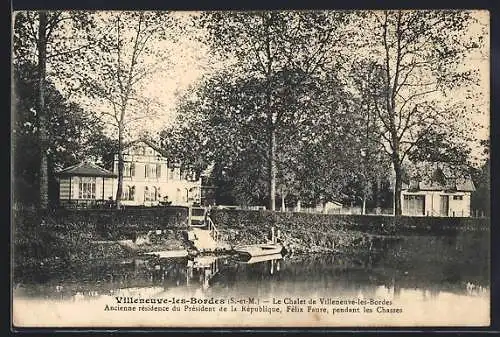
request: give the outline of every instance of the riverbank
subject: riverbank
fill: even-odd
[[[396,259],[404,257],[410,259],[423,257],[431,261],[447,259],[471,259],[489,263],[490,229],[490,220],[486,218],[407,217],[359,215],[336,215],[258,211],[226,210],[213,210],[212,217],[223,239],[229,242],[248,244],[262,242],[270,238],[272,230],[280,233],[282,242],[289,251],[299,254],[338,252],[355,255],[370,255]],[[396,256],[390,257],[383,255],[392,250]]]
[[[266,242],[271,236],[271,228],[278,234],[288,253],[296,255],[339,252],[353,256],[359,256],[361,260],[376,259],[407,263],[419,259],[427,261],[475,261],[482,266],[489,263],[489,219],[412,217],[363,216],[349,216],[251,211],[216,210],[211,214],[223,241],[232,246]],[[187,209],[181,207],[173,209],[139,209],[120,211],[66,211],[55,213],[17,213],[14,218],[13,239],[14,266],[17,273],[46,265],[73,264],[110,259],[128,258],[147,252],[169,250],[188,250],[193,248],[187,238]]]

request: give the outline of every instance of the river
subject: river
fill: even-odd
[[[487,266],[469,265],[467,261],[434,263],[419,261],[412,263],[389,263],[370,258],[358,258],[329,254],[331,255],[287,256],[275,255],[247,261],[235,256],[155,259],[140,256],[123,260],[95,262],[81,265],[64,265],[48,270],[25,273],[22,281],[15,282],[13,292],[13,308],[14,320],[18,326],[63,326],[98,327],[123,326],[200,327],[214,325],[222,327],[233,326],[465,326],[483,326],[489,324],[490,293]]]

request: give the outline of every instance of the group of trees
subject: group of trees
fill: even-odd
[[[469,27],[478,25],[477,16],[467,11],[392,11],[340,11],[204,12],[193,16],[193,25],[206,33],[199,36],[210,49],[214,60],[224,60],[221,70],[204,77],[181,97],[177,108],[178,119],[161,132],[162,146],[171,158],[200,174],[210,167],[218,186],[221,200],[243,204],[267,204],[272,211],[276,209],[276,198],[281,199],[282,209],[288,203],[315,204],[332,200],[357,200],[365,207],[367,201],[378,207],[390,180],[393,187],[395,215],[401,213],[400,196],[405,166],[409,162],[444,162],[449,165],[468,166],[470,141],[457,126],[475,111],[464,109],[464,101],[445,99],[455,90],[477,84],[475,65],[463,66],[464,60],[472,51],[483,48],[484,32]],[[18,116],[30,115],[36,128],[32,140],[39,156],[32,159],[40,162],[38,175],[41,207],[46,206],[48,157],[56,143],[49,133],[58,111],[62,111],[92,130],[73,152],[83,156],[91,141],[110,142],[101,131],[104,124],[115,127],[115,143],[119,159],[117,200],[119,205],[123,173],[122,150],[126,142],[127,124],[153,116],[159,104],[146,94],[145,85],[159,68],[169,67],[169,57],[164,49],[156,48],[162,41],[175,38],[174,31],[183,25],[164,12],[125,12],[103,13],[69,12],[33,12],[16,14],[14,48],[16,68],[30,67],[31,91],[31,108],[21,98]],[[99,111],[88,112],[63,98],[55,99],[56,90],[50,80],[53,76],[70,91],[99,103]],[[79,37],[68,44],[67,35],[71,30]],[[47,72],[47,64],[58,71],[55,75]],[[50,157],[56,164],[69,162]],[[64,107],[56,109],[52,104],[58,101]]]
[[[118,153],[119,162],[118,169],[119,184],[116,199],[119,207],[122,191],[123,167],[122,151],[126,143],[126,127],[131,127],[134,121],[152,116],[156,102],[144,94],[142,85],[160,67],[164,66],[165,52],[152,48],[158,40],[164,39],[171,24],[168,13],[156,12],[111,12],[105,13],[70,11],[39,11],[35,12],[19,12],[15,14],[14,35],[14,95],[16,99],[14,109],[15,125],[14,150],[16,179],[21,179],[21,172],[26,172],[23,182],[29,181],[25,189],[15,188],[20,201],[36,204],[45,209],[49,202],[49,179],[54,176],[54,170],[73,163],[78,160],[93,158],[110,169],[114,154]],[[24,158],[26,147],[35,154],[28,159]],[[109,126],[115,128],[116,137],[109,138]],[[92,101],[90,110],[77,102]],[[38,190],[39,194],[32,194],[34,189]],[[25,195],[32,199],[26,200]]]
[[[47,170],[47,202],[57,199],[57,185],[54,179],[54,172],[64,167],[72,165],[84,160],[94,160],[106,167],[111,167],[113,153],[116,149],[116,142],[106,135],[104,126],[94,114],[83,109],[76,103],[70,102],[59,92],[51,82],[47,81],[44,88],[45,107],[50,113],[47,117],[46,126],[47,146],[45,150]],[[40,124],[39,116],[36,109],[38,87],[39,83],[36,79],[36,66],[30,63],[23,63],[14,65],[13,72],[14,81],[12,106],[13,110],[12,144],[14,176],[14,202],[26,205],[35,205],[39,202],[38,195],[34,192],[40,188],[40,179],[41,145],[39,140]]]
[[[366,201],[389,180],[393,180],[395,215],[401,212],[400,198],[405,163],[422,161],[467,166],[469,150],[467,140],[457,126],[477,111],[464,110],[461,99],[446,103],[445,97],[458,88],[477,84],[474,67],[462,68],[461,64],[470,52],[481,47],[483,34],[471,35],[468,27],[476,23],[472,13],[464,11],[395,11],[343,12],[265,12],[243,13],[203,13],[196,21],[209,33],[206,40],[215,54],[236,60],[225,71],[205,79],[181,100],[179,108],[179,123],[166,129],[163,134],[165,146],[189,164],[201,165],[216,162],[214,175],[231,187],[233,202],[244,203],[266,202],[271,210],[276,210],[276,197],[281,196],[283,208],[286,199],[314,204],[336,199],[361,200],[364,208]],[[203,144],[203,149],[198,148],[192,144]]]

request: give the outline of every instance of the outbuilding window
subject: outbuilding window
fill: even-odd
[[[80,178],[79,187],[79,199],[95,199],[96,197],[96,178],[94,177],[82,177]]]

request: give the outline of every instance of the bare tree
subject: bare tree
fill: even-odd
[[[84,67],[79,79],[89,96],[102,104],[102,114],[104,119],[117,130],[118,146],[118,185],[116,195],[117,208],[121,206],[123,179],[123,152],[126,142],[128,128],[132,127],[133,123],[146,118],[152,118],[160,105],[154,98],[147,96],[144,86],[154,73],[168,66],[168,51],[163,48],[154,48],[156,44],[171,36],[169,30],[174,23],[168,12],[119,12],[117,13],[106,13],[103,17],[102,24],[109,26],[109,32],[88,55],[88,68]]]
[[[454,104],[446,104],[444,97],[458,87],[467,85],[476,81],[474,67],[460,68],[461,63],[471,50],[479,47],[484,36],[480,33],[471,34],[468,27],[476,22],[472,14],[466,11],[399,11],[372,12],[371,17],[373,28],[372,35],[363,30],[363,35],[370,38],[371,51],[362,64],[358,64],[355,77],[362,79],[363,85],[359,87],[361,95],[369,97],[364,107],[373,113],[377,132],[373,132],[374,140],[382,143],[387,154],[391,160],[395,175],[394,211],[396,216],[401,214],[402,163],[410,152],[421,142],[423,138],[437,130],[451,130],[466,113],[457,99]]]

